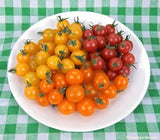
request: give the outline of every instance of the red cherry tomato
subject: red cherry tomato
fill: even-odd
[[[113,46],[118,44],[122,41],[122,37],[120,33],[119,34],[117,33],[114,33],[110,34],[107,38],[107,43],[111,45],[109,46]]]
[[[105,47],[106,41],[104,37],[102,36],[96,36],[96,38],[98,45],[98,49],[103,49]]]
[[[92,67],[94,70],[103,69],[105,64],[104,60],[99,56],[95,56],[91,58],[91,63]]]
[[[107,36],[113,33],[115,33],[115,25],[116,27],[115,20],[112,24],[108,24],[105,26],[107,31],[107,35],[106,33]]]
[[[129,41],[123,41],[119,43],[118,46],[118,50],[119,52],[124,54],[128,53],[131,49],[131,45],[127,42]]]
[[[83,46],[86,51],[88,52],[92,52],[96,51],[96,50],[98,46],[97,40],[92,38],[91,39],[87,39],[83,42]]]
[[[123,65],[122,67],[118,72],[119,75],[123,75],[127,77],[127,75],[128,77],[130,73],[130,69],[129,66]]]
[[[105,37],[107,32],[106,28],[105,27],[101,25],[97,25],[94,29],[94,34],[97,36],[101,36]]]
[[[90,36],[90,37],[94,35],[93,31],[89,29],[86,29],[83,33],[82,37],[83,37],[84,40],[87,39],[88,36]]]
[[[107,46],[107,47],[102,50],[101,55],[103,58],[103,59],[107,60],[117,56],[117,51],[112,47]]]
[[[117,76],[117,72],[115,71],[113,71],[109,69],[109,70],[106,71],[106,75],[108,76],[111,81],[115,79],[114,78]]]
[[[121,59],[122,59],[122,60],[124,64],[128,64],[131,65],[135,63],[135,58],[133,54],[131,53],[126,53],[128,54],[124,54]]]
[[[116,57],[113,58],[112,57],[109,61],[108,65],[111,70],[116,71],[120,70],[122,66],[122,60],[120,58]]]

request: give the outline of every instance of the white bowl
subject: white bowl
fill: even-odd
[[[38,105],[36,101],[29,100],[25,97],[24,92],[24,86],[23,79],[13,74],[8,73],[8,79],[11,91],[17,102],[26,113],[39,122],[50,127],[66,131],[82,132],[95,130],[107,127],[116,123],[123,119],[128,115],[136,108],[143,98],[145,94],[148,87],[150,76],[150,67],[148,57],[146,52],[141,42],[135,34],[128,28],[120,22],[116,21],[118,24],[118,30],[122,29],[126,34],[131,35],[131,39],[133,43],[134,47],[132,52],[135,56],[136,60],[136,69],[132,68],[131,73],[129,77],[129,85],[127,89],[119,94],[115,99],[111,100],[109,105],[107,109],[101,110],[96,110],[94,114],[89,117],[84,117],[76,112],[71,115],[66,116],[58,113],[57,109],[51,106],[47,107],[42,107]],[[26,39],[31,39],[36,42],[41,38],[37,33],[38,31],[42,31],[47,28],[55,28],[57,21],[57,16],[60,15],[65,18],[69,16],[69,21],[73,22],[73,17],[78,16],[80,20],[86,24],[90,22],[95,23],[93,24],[100,23],[104,25],[114,22],[114,19],[104,15],[96,13],[88,12],[66,12],[47,17],[33,25],[27,30],[23,34],[17,41],[14,46],[11,52],[8,63],[8,70],[16,65],[16,56],[20,49],[24,47],[23,41]]]

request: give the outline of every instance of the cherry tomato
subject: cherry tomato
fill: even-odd
[[[112,24],[108,24],[105,26],[107,31],[107,35],[106,33],[107,36],[113,33],[115,33],[115,28],[117,24],[115,24],[115,20]]]
[[[97,90],[103,90],[107,88],[109,84],[109,79],[107,75],[103,73],[98,73],[94,76],[93,83],[94,85]]]
[[[107,76],[108,76],[111,81],[115,79],[114,78],[117,76],[117,72],[115,71],[113,71],[109,69],[109,70],[106,71]]]
[[[85,116],[89,116],[93,114],[95,110],[95,106],[94,102],[90,99],[88,98],[84,98],[79,102],[77,104],[77,110],[81,115]]]
[[[37,101],[41,106],[45,106],[44,107],[49,105],[51,103],[49,103],[47,95],[42,92],[40,92],[37,97]]]
[[[66,73],[70,70],[75,68],[75,65],[71,59],[67,58],[63,59],[62,62],[63,68],[62,66],[61,71],[64,73]]]
[[[73,40],[69,40],[67,44],[68,47],[71,52],[78,50],[82,49],[81,48],[81,42],[77,39],[71,39]]]
[[[113,71],[117,71],[121,69],[123,64],[122,65],[122,60],[120,58],[116,57],[110,59],[108,64],[109,68]]]
[[[89,37],[95,36],[94,35],[94,34],[92,30],[88,29],[86,29],[83,33],[83,35],[82,36],[84,40],[88,38]]]
[[[69,34],[68,32],[68,38],[71,39],[81,39],[82,35],[82,29],[76,26],[72,26],[69,28],[70,32]]]
[[[25,88],[25,96],[29,99],[33,100],[36,99],[37,96],[39,92],[38,88],[35,86],[30,85],[26,87]]]
[[[76,109],[76,107],[75,103],[72,102],[66,99],[63,99],[57,106],[58,111],[64,115],[68,115],[73,113]]]
[[[55,86],[56,89],[60,89],[62,87],[67,87],[68,86],[65,75],[61,73],[56,73],[53,78],[53,79]]]
[[[46,79],[46,73],[49,72],[50,72],[50,68],[48,66],[44,65],[41,65],[37,67],[36,72],[37,76],[41,79]]]
[[[130,44],[126,41],[123,41],[119,43],[118,46],[118,50],[119,52],[124,54],[128,53],[131,49],[131,48]]]
[[[59,103],[63,100],[63,96],[64,92],[63,93],[61,89],[53,89],[50,93],[49,91],[48,99],[50,103],[50,104],[54,104],[55,105]]]
[[[57,30],[53,29],[55,30],[51,29],[47,28],[49,29],[45,29],[43,32],[39,32],[41,35],[42,33],[43,39],[43,40],[47,42],[50,41],[54,41],[55,37],[55,35],[57,32]]]
[[[88,60],[90,60],[95,57],[98,56],[100,56],[100,53],[96,51],[95,52],[89,53],[88,58]]]
[[[91,62],[92,68],[96,70],[99,69],[103,69],[105,64],[104,60],[99,56],[96,56],[91,58]]]
[[[71,26],[75,26],[80,28],[81,30],[82,28],[82,26],[79,20],[79,17],[76,17],[75,16],[74,21],[71,25]]]
[[[110,34],[107,38],[107,43],[111,45],[109,46],[113,46],[118,44],[122,41],[122,37],[120,33],[114,33]]]
[[[107,47],[102,50],[101,55],[103,58],[103,59],[108,60],[112,58],[117,56],[117,51],[112,47],[107,46]]]
[[[104,67],[102,69],[105,73],[108,68],[107,63],[108,62],[104,61]]]
[[[92,81],[93,77],[93,70],[89,67],[85,69],[83,66],[81,69],[82,73],[83,71],[84,78],[83,83],[87,83]]]
[[[40,90],[45,93],[47,93],[51,92],[52,89],[53,91],[54,85],[53,81],[45,79],[43,79],[40,83]]]
[[[21,49],[19,53],[18,53],[16,58],[17,58],[18,63],[29,63],[30,59],[30,55],[27,53],[22,49],[22,51]]]
[[[29,65],[25,63],[19,63],[14,67],[16,68],[12,68],[7,72],[10,72],[14,74],[14,73],[19,76],[24,76],[29,70]]]
[[[25,84],[27,85],[27,80],[31,85],[35,86],[39,85],[40,81],[40,80],[36,74],[35,72],[29,72],[25,74],[23,79]]]
[[[31,59],[33,60],[30,60],[29,65],[31,71],[35,72],[37,67],[38,67],[38,64],[37,64],[35,59]]]
[[[59,57],[55,55],[54,55],[50,57],[49,57],[47,61],[47,63],[48,67],[52,69],[52,70],[56,70],[60,68],[62,68],[62,63]]]
[[[123,57],[121,58],[124,64],[126,64],[133,65],[135,62],[135,58],[133,54],[132,53],[128,53],[121,56]]]
[[[94,34],[97,36],[101,36],[105,37],[107,32],[106,28],[105,27],[101,25],[97,25],[94,30]]]
[[[70,27],[70,25],[67,19],[68,18],[61,18],[61,16],[58,16],[58,20],[57,27],[58,31],[64,30],[65,27]]]
[[[106,41],[104,37],[102,36],[96,36],[96,38],[98,45],[98,49],[103,49],[105,47],[106,43]]]
[[[55,42],[57,45],[60,44],[66,44],[68,40],[68,39],[65,33],[61,32],[58,32],[55,36]]]
[[[36,53],[37,53],[37,52],[39,49],[38,45],[35,44],[35,43],[28,39],[28,40],[25,41],[24,43],[25,43],[24,47],[24,51],[29,54],[32,55]]]
[[[84,40],[83,44],[83,48],[88,52],[92,52],[96,51],[97,47],[98,49],[98,44],[96,39],[90,38],[92,39],[88,39]]]
[[[94,83],[88,83],[83,85],[85,94],[85,97],[89,98],[93,100],[94,100],[94,99],[98,94],[99,93],[98,90],[96,90],[93,84]]]
[[[82,83],[84,79],[84,77],[83,72],[77,69],[73,69],[69,70],[66,74],[66,80],[68,84],[73,85],[77,85]]]
[[[122,67],[118,72],[119,75],[123,75],[127,77],[127,75],[128,77],[130,73],[130,69],[129,66],[123,65]]]
[[[41,45],[46,45],[47,47],[47,52],[51,55],[53,55],[55,51],[55,43],[50,41],[51,42],[45,42]]]
[[[117,93],[117,89],[115,85],[111,85],[111,84],[107,87],[108,88],[104,90],[103,89],[102,94],[106,95],[109,99],[112,99],[116,97]]]
[[[67,46],[63,44],[60,44],[56,46],[55,51],[55,55],[57,55],[61,60],[66,57],[68,56],[69,52],[69,50]]]
[[[76,103],[82,100],[83,99],[85,94],[84,91],[83,87],[80,85],[72,85],[68,87],[66,91],[66,97],[68,100]]]
[[[128,81],[127,77],[121,76],[123,75],[119,75],[117,76],[116,76],[113,82],[115,86],[116,86],[118,90],[122,90],[126,89],[128,85]]]
[[[130,36],[128,34],[125,39],[126,42],[130,44],[130,52],[133,48],[133,44],[131,40],[129,40]]]
[[[77,51],[73,51],[71,55],[71,58],[73,62],[77,65],[81,65],[85,63],[83,62],[86,62],[86,55],[84,51],[80,50],[75,50]]]
[[[104,109],[108,107],[109,101],[107,95],[103,94],[100,94],[99,96],[95,98],[95,104],[98,109]]]

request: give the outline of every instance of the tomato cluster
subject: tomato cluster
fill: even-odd
[[[28,99],[35,100],[42,106],[46,106],[50,105],[57,106],[58,111],[63,114],[71,114],[77,110],[82,116],[89,116],[94,113],[96,108],[103,109],[107,107],[109,103],[109,99],[115,98],[118,92],[127,88],[128,84],[128,79],[127,77],[130,73],[130,68],[135,62],[135,56],[129,52],[133,49],[133,45],[128,36],[124,40],[121,34],[123,32],[116,32],[115,27],[115,23],[104,26],[98,24],[93,26],[89,29],[86,29],[79,21],[78,17],[74,18],[74,21],[71,25],[66,18],[62,18],[58,16],[57,29],[46,29],[42,32],[38,32],[42,37],[37,44],[30,40],[29,39],[24,42],[24,47],[17,55],[17,65],[8,72],[16,73],[19,76],[23,76],[25,87],[24,91],[25,95]]]

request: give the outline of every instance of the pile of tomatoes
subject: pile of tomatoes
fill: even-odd
[[[66,115],[77,111],[84,116],[89,116],[93,114],[96,108],[103,109],[107,107],[109,103],[109,100],[115,98],[118,92],[125,90],[128,85],[128,79],[127,77],[130,73],[130,67],[134,65],[135,61],[134,55],[130,52],[133,48],[133,45],[128,36],[123,40],[122,31],[116,32],[115,26],[118,26],[114,23],[105,25],[105,26],[97,24],[90,27],[90,29],[86,29],[84,25],[80,23],[78,17],[74,17],[74,21],[71,25],[66,18],[62,18],[58,16],[57,29],[46,29],[42,32],[37,33],[43,37],[36,43],[28,39],[24,43],[24,47],[17,55],[17,65],[8,71],[23,77],[25,85],[24,93],[28,99],[35,100],[42,106],[46,106],[51,105],[56,106],[59,112]]]

